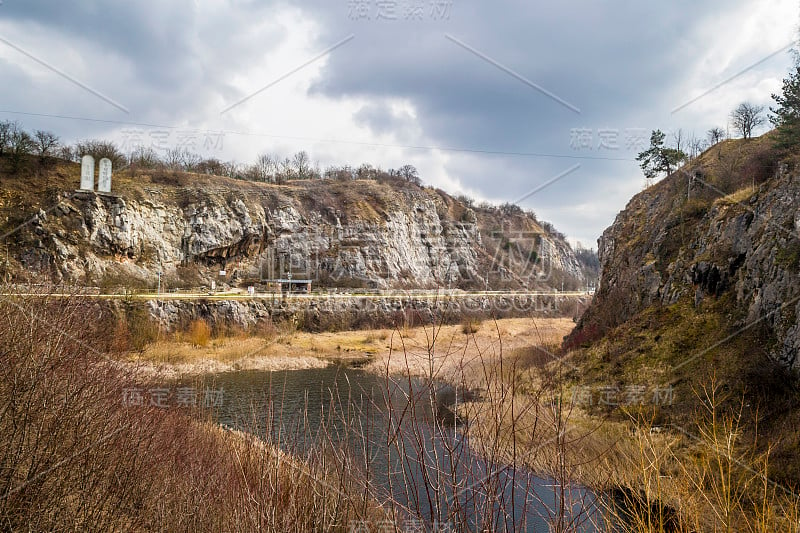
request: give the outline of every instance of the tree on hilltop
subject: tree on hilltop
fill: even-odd
[[[53,155],[59,146],[59,138],[52,132],[41,130],[36,130],[33,138],[35,145],[36,152],[40,157],[43,160]]]
[[[309,179],[311,172],[311,161],[307,151],[300,151],[294,154],[292,161],[294,176],[298,179]]]
[[[707,131],[707,139],[710,146],[716,145],[720,142],[725,139],[725,132],[722,128],[718,127],[713,127]]]
[[[1,157],[8,148],[12,132],[15,127],[16,123],[9,121],[2,121],[0,124],[0,155]]]
[[[113,168],[117,169],[122,167],[127,163],[127,159],[125,155],[114,142],[94,139],[76,142],[75,150],[79,158],[85,155],[91,155],[97,161],[103,158],[108,158],[112,163]]]
[[[421,181],[419,177],[417,169],[413,165],[405,164],[398,169],[398,175],[405,180],[417,185],[421,185]]]
[[[662,173],[669,175],[682,161],[686,159],[686,154],[678,149],[664,146],[665,138],[665,134],[660,130],[655,130],[651,133],[650,144],[650,148],[638,154],[636,160],[640,162],[640,166],[645,176],[648,180],[652,180]]]
[[[34,140],[29,133],[24,131],[16,122],[12,124],[10,134],[8,140],[8,148],[11,156],[12,164],[12,168],[15,173],[19,169],[21,162],[24,156],[31,154],[35,148],[35,144]]]
[[[736,109],[732,111],[730,116],[734,129],[745,139],[751,138],[754,129],[763,124],[765,120],[762,114],[764,110],[764,106],[755,105],[748,102],[742,102]]]

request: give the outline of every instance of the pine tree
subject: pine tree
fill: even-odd
[[[686,154],[680,150],[673,148],[664,147],[665,134],[659,130],[655,130],[651,133],[650,148],[638,154],[636,159],[641,162],[640,166],[645,176],[649,180],[654,179],[659,174],[663,172],[668,176],[676,166],[682,161],[686,159]]]
[[[778,106],[769,110],[774,114],[770,119],[777,130],[776,144],[780,148],[788,148],[796,146],[800,141],[800,65],[798,65],[790,75],[783,82],[782,94],[773,94],[772,97]]]

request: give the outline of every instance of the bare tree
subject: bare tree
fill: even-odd
[[[32,153],[35,148],[35,143],[32,137],[15,122],[12,124],[8,144],[9,149],[12,159],[12,166],[14,171],[17,171],[23,157]]]
[[[295,175],[297,179],[306,179],[309,177],[311,166],[310,159],[308,153],[304,151],[300,151],[295,154],[292,160]]]
[[[356,171],[356,179],[377,179],[377,171],[371,164],[367,163],[363,163]]]
[[[201,161],[202,159],[199,155],[192,152],[184,147],[180,148],[168,149],[164,157],[164,162],[168,169],[174,170],[193,171]]]
[[[329,179],[343,181],[348,181],[356,179],[356,171],[351,167],[346,165],[342,167],[332,166],[327,168],[324,173],[324,178]]]
[[[59,145],[59,138],[52,132],[41,130],[36,130],[34,134],[35,150],[42,160],[54,154]]]
[[[154,149],[149,147],[139,146],[132,151],[129,158],[129,163],[132,167],[134,166],[139,168],[152,169],[157,168],[164,164]]]
[[[242,171],[241,165],[232,161],[222,163],[222,175],[231,178],[239,178]]]
[[[127,158],[117,146],[115,143],[109,141],[95,140],[85,140],[77,143],[75,149],[79,158],[87,154],[92,156],[97,161],[105,157],[112,161],[113,168],[121,168],[126,164]]]
[[[180,150],[181,149],[173,148],[167,150],[163,158],[164,165],[171,170],[180,170],[182,161],[182,154]]]
[[[183,150],[183,169],[188,172],[195,172],[202,159],[200,155],[185,148]]]
[[[16,123],[9,121],[2,121],[0,124],[0,156],[2,156],[5,150],[5,149],[9,147],[11,133],[14,128]]]
[[[682,128],[680,128],[673,132],[672,135],[674,148],[682,152],[686,152],[687,144],[686,134],[683,132]]]
[[[266,153],[262,153],[257,158],[252,168],[252,173],[255,180],[267,182],[270,181],[275,181],[275,176],[278,171],[278,163],[277,158]]]
[[[287,157],[279,163],[279,171],[275,175],[275,181],[278,185],[284,183],[289,180],[293,179],[294,175],[293,164],[292,160]]]
[[[407,164],[398,169],[398,175],[405,180],[415,184],[420,185],[421,181],[418,175],[417,169],[413,165]]]
[[[315,161],[315,162],[309,171],[309,179],[322,179],[323,176],[319,161]]]
[[[9,145],[12,155],[29,155],[35,148],[35,144],[33,138],[25,131],[21,129],[17,129],[12,132],[10,138]]]
[[[762,114],[765,108],[762,106],[755,105],[748,102],[741,103],[732,113],[730,117],[734,128],[741,134],[744,139],[748,139],[752,137],[752,133],[754,129],[764,123],[765,119]]]
[[[725,139],[725,132],[722,128],[718,127],[713,127],[707,131],[707,139],[710,146],[715,145]]]
[[[225,175],[226,171],[226,165],[218,159],[214,158],[209,158],[201,161],[196,167],[196,172],[206,174],[206,175],[221,176]]]
[[[60,145],[56,152],[56,157],[68,161],[75,162],[79,162],[80,158],[77,154],[74,147],[70,145]]]
[[[689,138],[687,142],[687,147],[689,154],[689,158],[690,160],[695,158],[703,152],[708,146],[707,142],[703,139],[698,137],[693,133]]]

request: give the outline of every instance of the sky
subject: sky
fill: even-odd
[[[66,142],[92,138],[112,139],[125,150],[144,145],[160,151],[180,147],[223,160],[251,162],[262,152],[285,157],[303,149],[321,166],[367,163],[387,169],[413,164],[426,184],[493,203],[514,202],[552,224],[574,243],[596,248],[596,239],[645,183],[635,155],[647,146],[652,129],[703,137],[710,127],[729,129],[729,112],[744,101],[769,107],[792,63],[790,49],[797,34],[798,0],[725,0],[653,2],[575,0],[557,3],[462,0],[310,0],[294,3],[265,0],[191,0],[116,2],[109,0],[1,0],[0,13],[0,120],[18,120],[25,128],[52,130]]]

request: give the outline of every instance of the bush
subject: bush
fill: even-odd
[[[703,217],[708,210],[709,206],[709,202],[702,198],[691,198],[682,206],[681,211],[682,216],[687,219],[698,219]]]
[[[462,323],[461,330],[463,334],[468,335],[472,334],[477,333],[480,327],[480,321],[476,319],[472,318],[465,318]]]
[[[160,329],[150,316],[146,309],[139,307],[130,307],[125,313],[125,318],[118,326],[122,341],[117,345],[125,350],[143,351],[148,345],[158,340],[160,333]]]
[[[126,163],[126,158],[116,144],[110,141],[94,140],[87,140],[76,143],[75,150],[79,158],[85,155],[90,155],[94,158],[96,163],[103,158],[108,158],[112,163],[112,168],[117,169],[123,167]]]
[[[205,347],[209,343],[211,336],[211,328],[205,320],[201,319],[195,319],[189,324],[188,334],[190,342],[195,346]]]
[[[0,301],[0,345],[3,353],[0,382],[0,531],[346,531],[347,520],[383,519],[376,506],[327,464],[299,460],[277,451],[271,444],[207,424],[209,413],[197,407],[176,407],[172,398],[168,409],[151,405],[149,391],[119,364],[109,365],[103,349],[103,321],[85,320],[97,313],[97,306],[85,299],[7,297]],[[131,391],[141,391],[143,402],[135,402]]]

